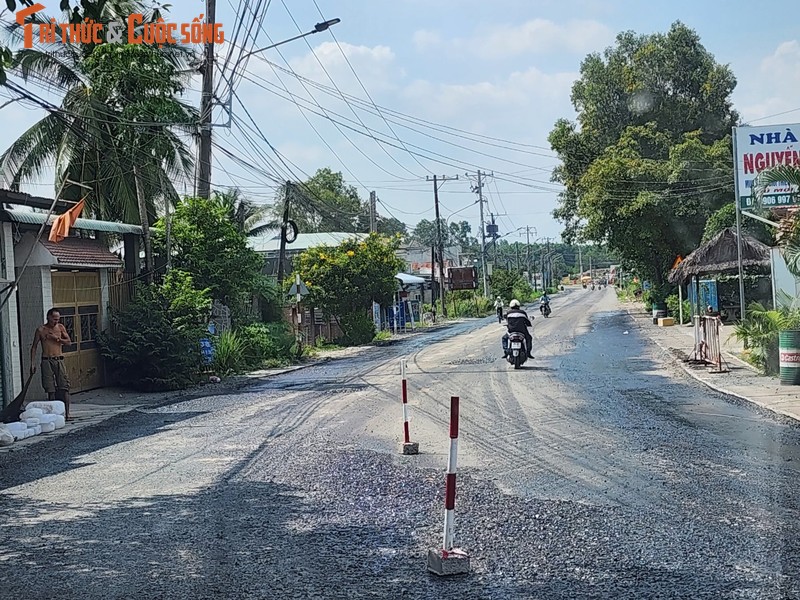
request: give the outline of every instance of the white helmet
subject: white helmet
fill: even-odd
[[[514,299],[512,299],[509,304],[509,307],[512,308],[518,308],[520,307],[520,303],[518,300]]]

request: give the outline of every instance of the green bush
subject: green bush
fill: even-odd
[[[666,298],[666,302],[668,314],[675,319],[676,322],[679,322],[680,313],[679,308],[679,297],[676,293]],[[691,322],[692,318],[691,311],[691,303],[687,300],[683,300],[683,322],[678,324],[685,324]]]
[[[235,331],[226,331],[214,339],[214,353],[213,368],[218,375],[225,376],[240,373],[247,370],[247,363],[245,354],[246,340]]]
[[[800,310],[783,307],[777,310],[769,310],[760,303],[753,303],[748,306],[745,319],[736,325],[734,334],[737,339],[744,342],[749,351],[747,359],[767,374],[777,374],[779,370],[779,332],[783,331],[800,329]]]
[[[370,343],[374,338],[376,333],[374,322],[371,317],[365,313],[359,312],[344,315],[339,318],[339,324],[343,332],[343,336],[337,342],[343,346],[357,346]]]
[[[248,325],[237,330],[244,342],[244,363],[247,369],[258,369],[268,362],[273,364],[290,361],[292,354],[292,348],[295,343],[295,338],[286,322],[277,323],[256,323]]]
[[[161,285],[138,285],[133,299],[125,309],[111,315],[113,326],[111,330],[98,334],[98,341],[112,378],[121,386],[146,391],[157,391],[183,389],[196,381],[202,361],[200,339],[207,335],[205,325],[209,319],[211,302],[208,290],[198,290],[194,288],[191,276],[179,270],[174,270],[166,275]]]

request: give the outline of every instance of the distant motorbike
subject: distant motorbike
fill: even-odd
[[[547,304],[540,305],[540,312],[545,318],[549,317],[552,311],[552,310],[549,303],[545,303]]]
[[[525,336],[521,333],[517,332],[510,332],[508,335],[508,349],[506,358],[508,362],[514,366],[514,369],[518,369],[527,361],[528,350],[526,346]]]

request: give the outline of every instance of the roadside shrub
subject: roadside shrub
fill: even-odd
[[[800,311],[784,307],[777,310],[770,310],[759,303],[751,303],[747,310],[747,317],[735,326],[735,337],[744,342],[749,351],[747,356],[748,360],[766,374],[777,374],[779,370],[779,332],[783,331],[800,329]]]
[[[245,349],[246,349],[246,341],[237,331],[225,331],[214,340],[214,353],[213,368],[218,375],[225,376],[240,373],[247,370],[247,365]]]
[[[357,312],[344,315],[339,318],[339,324],[343,332],[343,334],[339,342],[342,346],[356,346],[370,343],[374,338],[376,333],[374,322],[370,316],[365,313]]]
[[[290,361],[295,340],[287,322],[277,322],[275,323],[254,323],[243,327],[238,330],[243,342],[244,362],[245,367],[249,369],[259,369],[267,363],[284,363]]]
[[[183,389],[196,382],[202,359],[199,340],[207,335],[205,326],[210,313],[211,302],[208,290],[196,290],[190,275],[177,269],[166,275],[162,284],[142,285],[137,287],[135,296],[124,310],[111,315],[113,325],[111,330],[98,334],[98,342],[112,378],[121,386],[143,391],[158,391]]]
[[[680,301],[677,293],[666,297],[666,302],[668,314],[675,319],[676,322],[679,322],[680,313],[679,308]],[[692,318],[691,311],[691,303],[687,300],[683,300],[683,322],[678,324],[685,324],[691,322]]]

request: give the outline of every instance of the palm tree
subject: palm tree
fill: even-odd
[[[270,221],[270,205],[259,205],[242,196],[241,191],[237,188],[231,188],[224,192],[214,192],[213,199],[226,210],[228,217],[236,226],[240,233],[250,237],[259,235],[269,230],[280,228],[280,224]]]
[[[190,124],[196,122],[195,111],[184,104],[178,112],[174,96],[172,106],[158,105],[163,111],[153,114],[154,105],[142,101],[152,86],[147,86],[133,101],[107,89],[110,79],[107,68],[92,59],[96,51],[108,51],[109,44],[95,45],[57,44],[58,54],[50,52],[51,47],[17,50],[13,60],[11,73],[20,75],[25,83],[45,85],[52,91],[63,94],[61,104],[12,143],[0,158],[0,176],[10,189],[18,189],[22,183],[38,179],[49,162],[55,162],[55,190],[63,189],[61,198],[75,200],[85,197],[87,213],[102,219],[152,223],[156,216],[156,201],[178,198],[173,182],[191,174],[193,167],[187,144],[174,132],[173,123]],[[159,9],[148,11],[139,0],[95,0],[83,2],[83,11],[64,11],[70,22],[90,18],[99,23],[125,19],[133,12],[143,13],[148,21],[161,17]],[[157,54],[171,69],[171,82],[180,82],[180,69],[186,67],[192,56],[186,48],[164,46]],[[11,24],[6,27],[7,34],[18,41],[21,36],[19,25]],[[132,81],[142,73],[117,74],[118,79]],[[141,142],[153,136],[157,138],[152,144]],[[44,22],[50,18],[36,14],[37,20]],[[181,87],[177,86],[174,93],[180,93]]]
[[[778,242],[782,247],[788,270],[796,277],[800,277],[800,213],[795,209],[790,209],[786,215],[779,224]],[[763,197],[769,186],[781,182],[787,183],[791,186],[796,186],[800,191],[800,167],[787,165],[780,165],[760,172],[754,181],[753,190],[759,203],[763,203]]]

